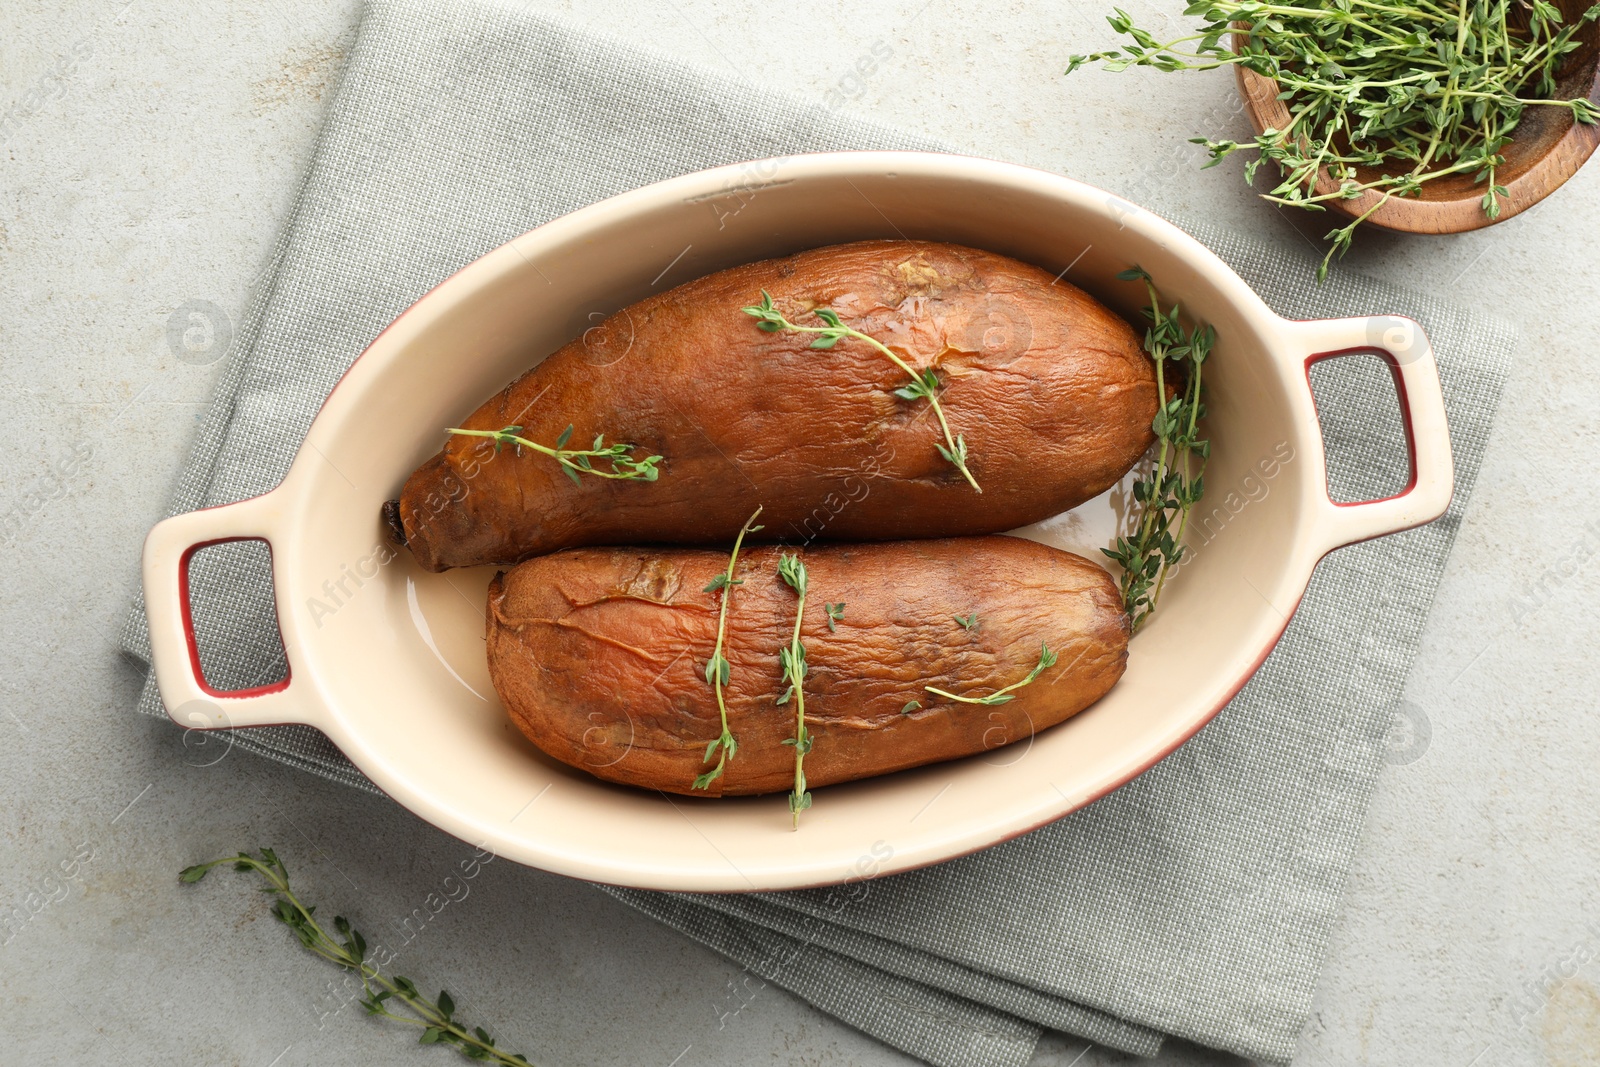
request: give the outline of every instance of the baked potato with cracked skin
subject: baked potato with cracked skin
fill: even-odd
[[[861,541],[985,534],[1012,529],[1070,509],[1113,486],[1149,447],[1157,397],[1153,366],[1131,326],[1085,293],[1035,266],[967,247],[919,241],[871,241],[823,248],[721,271],[635,303],[559,350],[471,414],[461,428],[487,431],[520,424],[522,436],[551,446],[570,423],[577,443],[600,435],[637,445],[636,456],[662,455],[659,481],[611,481],[586,475],[575,486],[551,457],[458,435],[407,479],[400,499],[385,510],[391,526],[426,569],[510,563],[578,544],[726,544],[758,504],[765,505],[766,539]],[[981,495],[935,449],[943,437],[926,401],[895,397],[906,376],[870,344],[847,338],[827,350],[810,349],[813,334],[763,332],[740,308],[758,302],[765,288],[792,323],[816,325],[811,309],[830,306],[849,325],[888,345],[915,368],[936,367],[951,431],[964,436]]]
[[[1104,569],[1082,557],[1014,536],[814,546],[801,552],[810,580],[801,632],[810,672],[805,682],[806,721],[816,742],[804,762],[809,785],[818,787],[979,753],[1030,737],[1088,707],[1114,685],[1125,669],[1130,628],[1115,583]],[[535,745],[554,758],[609,781],[689,795],[741,795],[788,791],[794,775],[795,706],[775,704],[785,685],[778,653],[792,636],[797,598],[776,572],[782,547],[746,547],[728,608],[724,654],[731,664],[725,700],[738,751],[707,792],[690,787],[707,768],[706,746],[720,734],[720,715],[704,671],[715,646],[721,593],[703,591],[728,565],[727,551],[689,548],[580,547],[535,558],[497,576],[488,590],[487,639],[490,676],[512,720]],[[993,707],[956,702],[926,692],[927,685],[978,698],[1020,680],[1040,662],[1041,643],[1056,653],[1058,663]],[[824,605],[840,601],[845,611],[830,631]],[[978,615],[970,629],[956,618]]]

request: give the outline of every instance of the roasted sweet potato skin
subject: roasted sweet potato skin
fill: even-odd
[[[718,272],[632,305],[562,348],[480,407],[461,426],[484,431],[519,424],[525,437],[551,445],[570,423],[577,443],[601,434],[664,457],[656,483],[585,478],[575,486],[548,456],[495,449],[486,439],[456,436],[409,478],[392,514],[419,564],[431,570],[520,560],[577,544],[726,544],[758,503],[766,506],[767,538],[857,541],[995,533],[1035,522],[1080,504],[1112,486],[1149,447],[1156,397],[1153,367],[1129,325],[1077,288],[1038,268],[993,253],[929,242],[875,241],[823,248]],[[763,332],[739,308],[757,302],[765,288],[792,322],[817,324],[809,310],[826,306],[918,367],[936,367],[944,385],[940,396],[953,431],[965,437],[980,496],[934,448],[943,438],[926,402],[895,397],[905,375],[872,346],[848,338],[827,351],[809,348],[813,335]]]
[[[806,722],[816,741],[804,764],[810,785],[823,786],[983,752],[1025,739],[1078,713],[1108,691],[1125,670],[1129,631],[1115,585],[1103,568],[1081,557],[1016,537],[992,536],[854,545],[818,545],[802,551],[810,580],[802,632],[810,669],[805,688]],[[513,722],[546,754],[611,782],[697,796],[758,794],[789,790],[793,779],[794,704],[775,703],[784,688],[778,654],[792,634],[797,597],[776,573],[781,547],[746,548],[728,609],[724,653],[732,665],[725,698],[738,752],[708,791],[692,790],[709,742],[720,735],[719,713],[704,671],[714,648],[721,594],[703,590],[728,565],[726,552],[691,548],[582,547],[536,558],[496,577],[489,591],[487,639],[491,678]],[[1041,642],[1057,653],[1059,661],[1005,703],[988,706],[951,701],[926,692],[928,685],[959,695],[983,696],[1024,677],[1039,662]],[[832,631],[827,624],[826,603],[847,605]],[[955,621],[977,614],[971,629]]]

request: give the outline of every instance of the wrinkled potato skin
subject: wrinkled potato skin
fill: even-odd
[[[1109,690],[1125,670],[1129,632],[1116,587],[1104,569],[1081,557],[1019,538],[991,537],[812,547],[802,552],[810,580],[802,631],[810,672],[805,685],[805,715],[816,744],[804,762],[810,786],[824,786],[978,753],[1027,738],[1081,711]],[[732,665],[725,698],[738,752],[708,792],[691,790],[709,742],[721,733],[716,701],[703,673],[714,649],[720,594],[702,591],[728,564],[723,550],[592,547],[535,558],[495,578],[490,588],[487,635],[490,676],[512,720],[537,747],[557,759],[612,782],[697,796],[758,794],[790,790],[793,783],[795,707],[774,703],[785,687],[777,652],[790,640],[798,597],[776,574],[781,547],[746,548],[728,612],[724,653]],[[1021,679],[1038,663],[1041,641],[1057,653],[1059,661],[1009,702],[992,706],[957,703],[925,692],[926,685],[978,697]],[[834,632],[827,629],[824,603],[847,604]],[[952,618],[973,612],[980,624],[969,632]],[[912,699],[924,707],[902,715]]]
[[[1032,523],[1074,507],[1111,487],[1149,447],[1156,400],[1153,366],[1130,326],[1082,291],[1038,268],[988,252],[930,242],[874,241],[824,248],[715,273],[632,305],[565,346],[478,409],[461,426],[480,430],[521,424],[527,438],[551,445],[569,423],[575,426],[571,447],[584,447],[597,433],[664,457],[657,483],[587,477],[574,486],[549,456],[495,450],[486,439],[457,436],[408,479],[398,506],[405,539],[421,565],[431,570],[516,561],[577,544],[727,544],[757,504],[764,505],[768,539],[863,541],[995,533]],[[880,351],[851,338],[826,351],[809,349],[813,334],[763,332],[739,308],[758,302],[765,287],[792,323],[817,325],[811,308],[832,306],[844,322],[885,343],[916,367],[935,366],[944,383],[941,399],[953,433],[965,435],[981,496],[934,449],[943,438],[926,402],[893,396],[906,377]]]

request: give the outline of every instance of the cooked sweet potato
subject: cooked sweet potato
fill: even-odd
[[[658,481],[610,481],[586,475],[575,485],[551,457],[525,450],[496,450],[485,438],[456,436],[408,479],[388,518],[422,566],[431,569],[517,561],[572,545],[641,543],[726,544],[758,503],[765,506],[770,539],[862,541],[994,533],[1034,522],[1078,505],[1113,485],[1149,447],[1156,400],[1153,367],[1129,325],[1077,288],[1035,267],[993,253],[929,242],[874,241],[824,248],[722,271],[638,302],[562,348],[480,407],[461,427],[489,431],[517,424],[528,439],[552,446],[570,423],[577,448],[601,434],[663,458]],[[811,349],[812,334],[762,332],[740,307],[758,302],[765,288],[792,322],[816,325],[811,309],[826,306],[918,368],[936,368],[950,428],[966,440],[980,496],[935,449],[943,437],[926,401],[896,397],[906,375],[869,344],[849,338],[826,350]]]
[[[822,786],[978,753],[1030,737],[1087,707],[1111,688],[1124,671],[1129,633],[1115,584],[1102,568],[1081,557],[1017,537],[989,537],[814,547],[802,552],[810,581],[801,633],[811,671],[805,682],[805,710],[814,745],[804,763],[810,785]],[[778,652],[791,638],[798,598],[776,573],[781,547],[746,548],[728,609],[724,654],[731,664],[725,698],[738,752],[707,791],[690,788],[707,765],[706,745],[721,734],[719,711],[704,672],[715,647],[721,593],[703,590],[728,564],[720,549],[590,547],[538,557],[498,576],[490,587],[487,638],[491,678],[512,719],[535,745],[555,758],[609,781],[691,795],[742,795],[789,790],[794,771],[795,706],[775,703],[785,688]],[[1039,663],[1042,643],[1059,659],[1007,702],[989,706],[956,702],[928,693],[927,686],[979,698],[1020,680]],[[846,605],[830,630],[826,604]]]

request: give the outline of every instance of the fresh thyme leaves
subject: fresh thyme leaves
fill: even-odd
[[[735,577],[738,558],[745,536],[764,527],[754,524],[762,509],[759,505],[742,527],[736,538],[726,570],[705,587],[705,592],[722,592],[716,640],[712,656],[705,667],[705,678],[714,690],[720,716],[721,734],[708,744],[703,762],[709,762],[713,754],[720,752],[716,765],[695,778],[692,788],[704,790],[723,773],[726,764],[737,752],[737,741],[729,729],[726,704],[723,691],[730,681],[730,664],[723,652],[729,600],[734,587],[744,583]]]
[[[918,700],[910,700],[902,708],[900,714],[907,715],[916,710],[920,709],[923,705]]]
[[[1121,281],[1143,280],[1151,303],[1144,313],[1150,321],[1143,344],[1155,363],[1157,397],[1167,398],[1167,364],[1175,364],[1178,370],[1177,395],[1162,402],[1151,424],[1157,439],[1156,460],[1149,478],[1136,478],[1132,491],[1139,510],[1134,535],[1118,537],[1114,547],[1101,551],[1121,566],[1120,590],[1132,629],[1135,633],[1154,610],[1169,570],[1181,560],[1189,512],[1203,494],[1203,469],[1210,452],[1209,441],[1197,437],[1197,424],[1204,415],[1202,368],[1216,340],[1211,326],[1185,329],[1179,321],[1179,306],[1164,311],[1150,275],[1138,267],[1117,274]]]
[[[824,604],[828,629],[831,633],[836,631],[836,624],[843,616],[846,605],[843,601],[836,604]]]
[[[795,748],[794,786],[789,801],[794,827],[798,828],[799,813],[812,805],[812,795],[807,789],[803,763],[805,755],[811,751],[814,739],[805,724],[804,693],[804,680],[808,672],[805,648],[801,640],[801,628],[809,579],[805,565],[798,555],[782,554],[778,569],[781,578],[797,594],[797,605],[793,632],[789,645],[780,649],[780,662],[788,688],[777,702],[781,706],[793,696],[795,703],[795,736],[781,742]]]
[[[983,697],[960,696],[932,686],[925,686],[925,691],[958,702],[990,706],[1002,704],[1014,700],[1014,691],[1031,683],[1044,671],[1057,662],[1057,655],[1050,650],[1046,644],[1041,643],[1039,661],[1024,678]]]
[[[978,629],[980,625],[977,613],[973,612],[964,617],[957,615],[952,617],[957,624],[961,626],[964,630],[971,631]]]
[[[289,927],[307,950],[359,976],[364,996],[359,1000],[367,1013],[421,1027],[420,1044],[453,1044],[466,1058],[514,1067],[525,1067],[530,1063],[523,1055],[507,1053],[495,1047],[492,1037],[481,1027],[469,1028],[454,1018],[455,1004],[447,991],[441,991],[436,1001],[425,998],[412,980],[402,976],[388,977],[368,957],[365,939],[343,916],[333,919],[335,938],[314,918],[315,907],[304,905],[290,887],[286,868],[271,848],[260,848],[260,858],[246,852],[186,868],[178,875],[181,884],[200,882],[212,868],[228,865],[241,872],[257,871],[268,883],[261,889],[276,898],[270,911],[275,919]],[[407,1014],[393,1010],[403,1005]]]
[[[777,310],[769,293],[763,289],[761,304],[742,308],[743,312],[757,319],[757,328],[768,332],[793,331],[820,335],[809,346],[814,349],[830,349],[841,339],[850,338],[866,342],[891,360],[911,380],[908,384],[894,390],[895,395],[908,400],[927,399],[943,431],[944,443],[934,445],[941,456],[958,469],[975,491],[983,492],[967,465],[969,453],[963,436],[952,434],[938,396],[942,383],[932,367],[918,371],[885,345],[868,335],[843,324],[838,315],[829,308],[817,308],[812,313],[826,325],[820,326],[800,326],[789,321]]]
[[[559,436],[553,448],[519,436],[522,426],[510,425],[498,430],[474,430],[450,428],[445,432],[456,435],[487,438],[493,441],[497,453],[507,444],[519,453],[525,447],[555,459],[565,475],[576,484],[582,484],[580,475],[586,474],[608,479],[656,481],[659,474],[658,465],[663,457],[656,454],[637,460],[630,455],[636,446],[622,443],[604,444],[604,433],[596,436],[590,449],[569,451],[566,447],[574,431],[574,425],[569,425]],[[608,461],[612,468],[608,471],[596,467],[594,463]]]
[[[1452,174],[1469,173],[1486,188],[1480,206],[1489,219],[1497,218],[1508,190],[1497,180],[1507,146],[1526,106],[1566,107],[1580,124],[1600,122],[1600,111],[1588,99],[1551,99],[1563,64],[1582,45],[1575,35],[1582,25],[1600,19],[1600,3],[1570,22],[1548,0],[1341,0],[1314,4],[1266,3],[1255,0],[1198,0],[1184,14],[1206,21],[1196,32],[1162,44],[1118,8],[1108,20],[1114,30],[1133,39],[1121,49],[1071,57],[1068,74],[1085,63],[1101,62],[1114,72],[1141,65],[1165,71],[1210,69],[1237,64],[1277,82],[1291,117],[1285,129],[1265,129],[1251,144],[1195,137],[1210,152],[1211,165],[1244,148],[1258,153],[1244,168],[1248,182],[1264,158],[1279,163],[1284,179],[1264,197],[1272,202],[1314,210],[1333,199],[1355,199],[1370,190],[1381,194],[1372,208],[1353,221],[1326,234],[1332,244],[1317,273],[1323,280],[1332,257],[1347,250],[1356,227],[1392,197],[1417,196],[1424,183]],[[1338,187],[1319,195],[1314,186],[1324,170]],[[1223,41],[1231,34],[1237,51]]]

